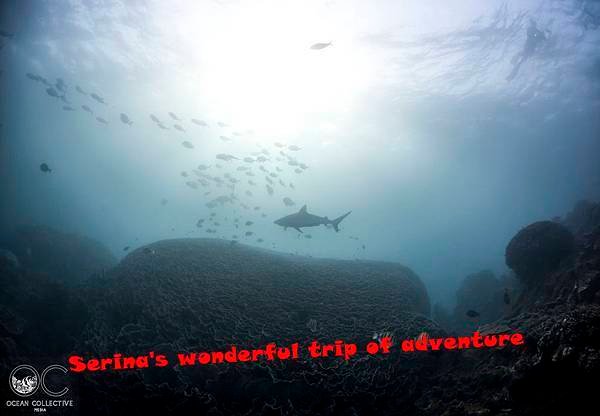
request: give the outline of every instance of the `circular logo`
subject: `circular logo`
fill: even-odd
[[[36,369],[29,365],[21,365],[12,370],[9,379],[9,384],[14,393],[23,397],[27,397],[35,393],[39,387],[39,374]]]

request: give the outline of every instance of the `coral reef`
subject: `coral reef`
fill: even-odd
[[[34,366],[38,360],[41,365],[48,365],[47,359],[60,359],[67,352],[75,348],[89,317],[87,303],[82,292],[59,283],[46,274],[42,274],[22,268],[18,268],[9,263],[0,263],[0,367],[8,374],[16,362],[25,362]]]
[[[525,345],[520,347],[403,353],[397,349],[388,355],[358,355],[347,361],[337,358],[182,367],[171,365],[164,368],[82,373],[70,387],[81,414],[147,413],[248,414],[284,415],[289,414],[520,415],[587,414],[594,405],[596,382],[600,368],[600,228],[572,218],[594,218],[588,215],[567,217],[564,223],[539,222],[524,228],[508,243],[506,261],[516,274],[497,278],[487,271],[468,276],[458,294],[460,310],[477,308],[483,318],[472,326],[483,334],[524,333]],[[435,338],[447,334],[429,315],[429,296],[419,278],[407,267],[392,263],[314,259],[281,254],[220,240],[191,239],[162,241],[135,250],[104,275],[89,279],[73,276],[80,286],[60,282],[53,273],[62,273],[62,267],[32,262],[15,246],[10,247],[18,256],[3,250],[0,257],[0,367],[7,372],[18,362],[45,365],[49,362],[64,362],[72,352],[90,358],[118,353],[136,355],[153,351],[166,353],[174,364],[174,353],[219,350],[232,344],[253,349],[269,342],[280,343],[344,340],[363,347],[368,341],[388,333],[397,341],[426,333]],[[524,287],[499,316],[497,306],[505,286],[516,292],[517,282]],[[446,327],[452,316],[437,304],[432,313]],[[486,300],[495,302],[487,311]]]
[[[537,279],[524,280],[525,288],[519,300],[509,313],[497,321],[478,327],[482,333],[521,332],[526,336],[525,348],[482,351],[469,351],[456,354],[446,354],[435,374],[427,377],[428,387],[419,401],[419,415],[494,415],[498,414],[541,415],[588,413],[594,405],[596,384],[600,369],[600,229],[590,232],[587,227],[580,228],[586,235],[576,234],[577,245],[570,245],[572,238],[561,229],[542,222],[527,227],[515,236],[507,249],[512,255],[518,246],[532,255],[541,255],[545,259],[530,259],[524,270],[517,266],[519,271],[528,275],[532,265]],[[565,261],[568,251],[556,247],[571,247],[575,252]],[[521,263],[511,256],[511,267]]]
[[[12,232],[7,241],[3,241],[3,245],[15,254],[22,266],[30,270],[46,274],[55,280],[65,283],[78,283],[96,274],[115,266],[117,261],[108,249],[98,242],[87,237],[71,234],[63,233],[46,226],[19,226]]]
[[[392,263],[315,259],[281,254],[221,240],[191,239],[162,241],[140,248],[129,254],[104,282],[96,282],[101,294],[79,350],[94,356],[112,354],[115,350],[130,355],[148,351],[180,352],[217,350],[232,344],[244,347],[260,347],[271,341],[284,346],[294,341],[306,346],[314,339],[324,343],[340,339],[358,344],[362,348],[378,334],[389,333],[396,339],[415,337],[425,330],[434,336],[445,333],[429,318],[429,300],[425,289],[419,278],[408,268]],[[252,363],[221,366],[172,368],[154,375],[152,371],[114,375],[114,379],[92,375],[88,387],[101,383],[110,396],[124,402],[132,391],[124,390],[124,384],[133,389],[143,388],[145,397],[161,391],[155,399],[206,412],[252,414],[276,408],[288,413],[332,413],[373,409],[389,412],[398,388],[397,381],[408,366],[416,365],[413,357],[363,356],[346,362],[338,359],[313,360],[305,357],[293,362]],[[87,405],[93,410],[107,401],[90,391]],[[147,400],[148,409],[158,404]]]
[[[484,270],[477,273],[471,274],[464,279],[456,294],[456,304],[453,315],[453,328],[458,331],[471,330],[476,329],[479,325],[495,321],[502,316],[504,310],[503,298],[504,288],[501,283],[490,270]],[[473,310],[480,314],[475,318],[471,318],[466,315],[468,310]]]
[[[539,279],[556,268],[561,262],[571,254],[574,248],[574,238],[572,234],[566,227],[551,221],[540,221],[529,225],[518,232],[509,243],[505,251],[506,263],[517,275],[520,279],[527,281]]]
[[[595,203],[590,201],[582,200],[577,203],[571,212],[567,214],[565,218],[560,222],[577,236],[583,236],[597,229],[600,225],[600,203]]]

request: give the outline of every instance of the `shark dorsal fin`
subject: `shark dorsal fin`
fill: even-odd
[[[307,213],[307,206],[305,205],[303,205],[299,212],[300,213]]]

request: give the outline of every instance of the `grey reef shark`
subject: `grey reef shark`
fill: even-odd
[[[332,225],[336,232],[338,232],[340,222],[349,215],[351,211],[331,221],[328,217],[323,217],[311,214],[307,212],[307,206],[305,205],[296,213],[285,216],[273,222],[287,230],[288,227],[293,228],[302,233],[301,228],[318,226],[323,225]]]

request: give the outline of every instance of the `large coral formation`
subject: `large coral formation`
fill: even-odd
[[[78,283],[97,273],[101,273],[117,264],[117,260],[106,247],[94,240],[80,235],[63,233],[46,226],[19,226],[15,230],[3,244],[15,254],[23,266],[30,270],[46,274],[53,279],[67,284]]]
[[[516,273],[518,277],[525,281],[537,280],[553,270],[566,258],[571,254],[574,248],[574,237],[568,229],[558,223],[550,221],[540,221],[529,225],[518,232],[507,245],[505,256],[507,265]]]
[[[97,305],[81,350],[95,356],[110,355],[115,351],[130,354],[151,351],[175,352],[220,350],[230,345],[246,348],[261,347],[272,341],[282,346],[297,341],[305,348],[313,339],[330,343],[338,339],[359,344],[362,355],[346,363],[341,359],[308,360],[306,352],[295,362],[254,363],[203,367],[178,367],[155,374],[151,371],[115,376],[136,379],[150,395],[167,380],[168,386],[162,386],[161,400],[177,402],[186,396],[185,405],[198,410],[242,414],[259,412],[270,407],[309,414],[347,411],[352,408],[390,410],[399,377],[413,357],[368,357],[363,348],[374,336],[388,332],[397,340],[427,331],[433,336],[444,334],[426,315],[429,311],[429,300],[423,284],[411,270],[398,264],[316,259],[281,254],[220,240],[192,239],[163,241],[136,250],[128,255],[101,286],[102,300]],[[118,397],[126,398],[122,381],[104,384],[103,389]],[[94,408],[104,400],[90,393],[88,405]]]

